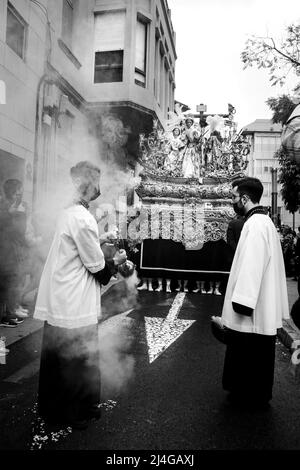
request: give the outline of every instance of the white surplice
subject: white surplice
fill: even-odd
[[[77,328],[97,324],[100,313],[100,286],[92,274],[101,270],[105,267],[105,259],[99,243],[98,227],[95,219],[89,211],[81,205],[73,205],[63,211],[59,219],[53,241],[41,277],[35,309],[34,318],[47,321],[50,325],[65,328]]]
[[[282,327],[282,319],[289,319],[289,311],[285,270],[281,246],[278,234],[272,221],[266,214],[253,214],[246,221],[242,230],[233,261],[226,291],[222,314],[222,319],[225,326],[236,331],[254,333],[265,335],[276,335],[277,329]],[[233,309],[232,301],[254,309],[252,316],[250,317],[236,313]]]

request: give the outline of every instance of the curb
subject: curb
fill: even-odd
[[[278,330],[277,336],[279,340],[289,351],[291,355],[290,360],[290,366],[292,374],[298,384],[300,381],[300,330],[297,328],[292,319],[283,321],[283,327]]]
[[[26,318],[24,322],[15,328],[9,329],[11,328],[0,327],[0,336],[5,337],[6,341],[6,348],[16,344],[25,338],[29,337],[37,331],[39,331],[43,326],[43,322],[39,320],[34,319],[31,317]]]
[[[295,341],[299,341],[299,347],[300,345],[300,330],[297,328],[292,319],[288,319],[290,320],[283,320],[283,327],[278,330],[278,334],[277,335],[279,339],[282,343],[285,346],[292,352],[294,352],[297,347],[296,345],[293,345]]]
[[[283,320],[283,326],[278,330],[277,335],[278,338],[285,347],[290,351],[291,355],[300,347],[300,331],[295,324],[291,317],[287,320]],[[296,301],[299,297],[298,284],[296,280],[291,278],[287,278],[287,285],[289,305],[289,311],[291,311],[292,307]]]

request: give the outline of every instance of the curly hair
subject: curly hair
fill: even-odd
[[[95,176],[96,172],[100,178],[101,171],[99,167],[92,163],[88,161],[81,161],[71,168],[70,173],[73,183],[76,178],[80,179],[81,183],[78,189],[82,196],[86,195],[91,182]]]
[[[75,166],[71,168],[70,173],[72,179],[79,177],[80,178],[89,178],[93,173],[94,172],[98,172],[100,176],[101,172],[101,171],[99,167],[92,163],[88,161],[79,161]]]

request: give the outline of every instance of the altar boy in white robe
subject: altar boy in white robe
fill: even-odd
[[[38,396],[38,412],[48,425],[69,425],[80,430],[87,427],[91,418],[100,418],[100,377],[99,362],[98,321],[101,317],[100,296],[100,285],[107,284],[112,274],[116,272],[118,266],[126,261],[126,253],[124,249],[116,253],[112,259],[107,260],[100,247],[97,221],[89,211],[89,202],[100,196],[100,168],[87,161],[82,161],[71,169],[71,176],[75,189],[75,196],[72,204],[64,210],[58,220],[54,238],[42,274],[33,318],[45,320],[41,357]]]
[[[282,327],[282,320],[289,318],[287,288],[282,251],[277,231],[272,221],[259,202],[263,193],[263,186],[259,179],[247,177],[233,182],[232,200],[236,211],[245,216],[245,221],[236,250],[230,273],[221,317],[223,325],[228,328],[227,345],[223,374],[223,388],[230,392],[229,396],[231,400],[248,406],[265,407],[272,397],[275,357],[275,342],[277,330]]]

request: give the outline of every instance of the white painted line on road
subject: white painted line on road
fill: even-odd
[[[178,293],[175,298],[169,311],[166,319],[154,317],[145,317],[145,325],[148,350],[149,362],[151,363],[156,359],[175,341],[193,324],[195,320],[179,320],[178,316],[185,298],[186,293]]]
[[[20,369],[16,372],[10,376],[4,379],[5,382],[16,383],[22,382],[25,379],[27,379],[35,375],[39,370],[40,362],[40,358],[37,358],[25,366]]]

